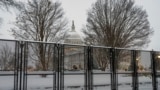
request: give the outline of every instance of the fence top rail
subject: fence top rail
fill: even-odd
[[[0,41],[19,41],[21,40],[11,39],[0,39]]]
[[[129,48],[116,48],[114,49],[121,50],[128,50],[132,51],[133,50],[137,51],[150,52],[155,50],[145,50],[141,49]],[[160,51],[155,51],[156,52],[160,52]]]
[[[21,41],[25,42],[34,43],[40,43],[53,44],[59,44],[55,42],[50,42],[38,41],[25,40],[12,39],[0,39],[0,41],[16,41],[21,42]]]
[[[119,50],[133,50],[138,51],[151,52],[151,51],[158,52],[160,53],[160,51],[152,50],[145,50],[141,49],[129,48],[123,48],[111,47],[96,45],[92,45],[78,44],[73,44],[67,43],[55,42],[51,42],[39,41],[25,40],[11,39],[0,39],[0,41],[13,41],[17,42],[15,41],[19,42],[23,41],[22,42],[34,43],[38,43],[51,44],[57,44],[71,46],[75,46],[88,47],[99,48],[103,48],[108,49],[113,48]]]

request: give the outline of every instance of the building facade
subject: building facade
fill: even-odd
[[[64,61],[64,68],[67,70],[83,70],[84,68],[84,48],[81,46],[71,46],[67,45],[69,46],[66,45],[64,51],[65,49],[64,54],[65,55],[64,58],[65,56]],[[64,41],[64,43],[69,44],[82,44],[83,46],[84,42],[83,44],[83,40],[81,36],[75,29],[74,21],[72,21],[72,23],[71,30],[68,32],[67,33],[66,37],[67,36]]]

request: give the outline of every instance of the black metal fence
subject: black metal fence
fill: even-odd
[[[6,40],[0,40],[0,90],[145,90],[160,90],[160,76],[160,52],[156,51],[152,51],[134,50],[115,48],[96,46],[74,45],[51,43],[40,42],[28,41]]]

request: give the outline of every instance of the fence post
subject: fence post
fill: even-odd
[[[132,78],[133,86],[133,90],[138,90],[138,70],[136,61],[137,53],[135,50],[132,50],[132,54],[133,68],[133,74]]]
[[[19,61],[19,41],[16,41],[15,46],[15,56],[14,69],[14,90],[18,90],[18,85],[19,87],[18,82],[19,78],[18,80],[18,75]]]
[[[93,47],[90,47],[90,60],[91,66],[90,64],[90,69],[91,77],[90,75],[91,81],[91,90],[95,90],[93,88],[93,71],[92,73],[93,67]]]
[[[19,75],[20,73],[20,78],[19,76],[20,80],[20,83],[19,81],[20,86],[19,89],[22,90],[23,85],[22,87],[22,82],[23,78],[22,80],[23,74],[22,76],[23,70],[23,49],[24,45],[22,40],[20,43],[20,63],[19,64],[20,68],[19,66],[20,71]]]
[[[27,74],[28,60],[28,52],[29,54],[28,49],[28,44],[27,40],[24,44],[24,50],[23,54],[24,52],[23,57],[23,90],[27,90]]]
[[[116,69],[115,56],[115,48],[110,48],[110,61],[111,75],[111,90],[116,90],[117,89],[116,78]]]
[[[60,64],[59,62],[60,66],[60,90],[64,90],[64,45],[62,43],[60,46]]]
[[[92,52],[93,54],[93,49],[90,45],[89,47],[88,52],[88,74],[89,72],[88,76],[89,82],[88,81],[89,85],[89,90],[93,90],[93,80],[92,71],[93,63],[93,59]]]
[[[86,60],[85,61],[85,65],[86,69],[85,74],[85,90],[92,90],[93,86],[92,84],[93,84],[92,78],[93,80],[92,75],[92,56],[91,52],[92,54],[92,50],[91,46],[87,46],[86,50],[84,51],[86,51],[85,56]]]
[[[152,82],[153,90],[157,90],[157,82],[156,84],[157,80],[156,82],[157,75],[156,70],[156,63],[155,59],[156,61],[155,56],[155,52],[153,51],[151,51],[151,55],[152,67]]]
[[[84,61],[85,73],[85,85],[84,86],[85,90],[88,90],[88,47],[85,46],[84,49]]]
[[[52,90],[58,90],[59,85],[58,87],[59,80],[59,76],[58,78],[59,74],[59,68],[58,70],[59,66],[59,62],[58,64],[59,58],[58,45],[56,43],[54,46],[54,58],[53,63],[55,72],[54,79],[53,87],[54,89]]]
[[[64,45],[59,44],[55,44],[54,49],[54,62],[55,74],[54,79],[55,79],[53,84],[56,84],[52,86],[55,86],[53,87],[54,89],[52,90],[64,90]]]
[[[57,87],[56,90],[61,90],[61,86],[60,88],[61,84],[61,78],[60,80],[61,76],[61,63],[60,65],[61,61],[61,49],[60,44],[56,44],[55,47],[56,45],[55,49],[56,47],[56,52],[57,56],[56,54],[57,58],[56,56],[57,59],[55,61],[57,64],[56,71],[55,76],[56,74],[55,79],[56,79],[55,82],[56,80],[56,85],[55,86]]]

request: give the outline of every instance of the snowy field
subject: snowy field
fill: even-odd
[[[54,78],[52,75],[49,75],[45,78],[44,78],[39,75],[28,75],[27,78],[27,90],[53,90],[53,86]],[[79,75],[64,75],[64,90],[85,90],[84,87],[85,83],[84,78],[85,78],[83,74]],[[109,74],[95,74],[97,75],[93,75],[93,90],[110,90],[111,86],[110,78],[111,78]],[[132,84],[131,86],[132,81],[132,77],[129,75],[124,74],[120,74],[119,76],[118,74],[118,90],[132,90]],[[0,76],[0,90],[13,90],[13,86],[14,78],[13,76]],[[152,79],[149,77],[143,76],[139,76],[139,90],[153,90],[152,87]],[[1,75],[2,73],[2,72],[0,73]],[[160,79],[158,80],[159,82],[160,80]]]

